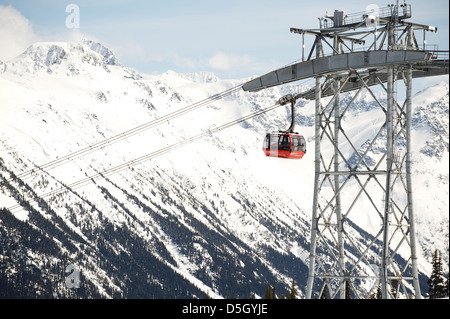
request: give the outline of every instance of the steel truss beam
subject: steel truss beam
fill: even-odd
[[[349,287],[352,292],[352,297],[369,298],[381,284],[384,299],[411,296],[420,297],[414,238],[410,171],[411,81],[411,68],[405,72],[400,72],[396,67],[391,67],[388,86],[382,85],[386,92],[386,101],[381,101],[367,84],[369,77],[359,76],[362,86],[345,106],[340,99],[341,89],[349,78],[350,74],[343,78],[316,78],[316,116],[315,159],[316,167],[313,212],[313,223],[310,262],[310,272],[308,280],[307,298],[320,297],[326,289],[330,298],[345,298]],[[385,114],[386,120],[374,129],[375,135],[362,146],[346,132],[345,117],[351,106],[362,90],[367,90],[373,98],[381,115]],[[371,230],[373,238],[364,245],[348,232],[353,224],[352,219],[356,220],[362,217],[371,220],[378,226]],[[408,99],[401,106],[394,96],[394,84],[400,77],[405,81]],[[328,87],[333,87],[334,93],[326,104],[322,104],[321,94]],[[365,297],[357,287],[363,285],[370,285],[369,295]],[[379,153],[378,160],[369,159],[369,154]],[[382,153],[379,149],[381,144],[386,146]]]
[[[300,77],[308,73],[300,68],[311,63],[316,83],[314,88],[302,94],[303,98],[315,100],[315,174],[309,270],[306,293],[306,298],[320,298],[326,294],[328,298],[369,298],[381,290],[382,298],[421,298],[416,252],[411,175],[411,121],[412,99],[411,95],[412,79],[418,77],[448,74],[448,52],[426,52],[420,49],[413,30],[436,31],[435,28],[402,21],[396,14],[394,9],[392,18],[383,20],[384,26],[373,30],[356,31],[349,28],[325,29],[326,37],[335,39],[331,56],[324,57],[322,42],[324,34],[317,34],[307,60],[291,67],[292,77]],[[373,136],[367,141],[358,141],[358,135],[348,133],[350,127],[346,122],[348,113],[363,90],[369,92],[382,120],[373,123]],[[255,90],[261,87],[271,86],[274,74],[281,83],[289,82],[289,67],[272,72],[246,86]],[[359,36],[367,42],[372,34],[374,40],[367,51],[359,52],[353,46],[349,48],[343,41]],[[354,229],[361,218],[365,220],[364,225],[372,225],[366,231],[371,235],[366,238]],[[404,82],[406,100],[402,103],[397,100],[398,81]],[[341,93],[355,91],[354,96],[346,103],[341,97]],[[386,94],[382,99],[373,91],[377,86]],[[419,56],[420,52],[428,54],[421,61]],[[327,65],[323,70],[317,66],[321,63]],[[295,29],[295,33],[305,34],[303,30]],[[311,59],[313,51],[317,53],[315,59]],[[365,59],[358,60],[363,54]]]
[[[296,98],[315,100],[315,143],[314,164],[315,168],[309,270],[305,298],[321,298],[326,291],[328,298],[369,298],[380,289],[383,298],[421,298],[416,252],[411,175],[411,90],[413,78],[449,74],[448,51],[426,51],[425,32],[435,32],[437,28],[403,21],[411,16],[410,6],[396,4],[380,10],[379,23],[369,27],[365,22],[369,14],[358,14],[342,24],[325,28],[308,30],[292,28],[291,32],[302,35],[302,61],[274,71],[245,83],[243,87],[244,91],[255,91],[308,78],[315,78],[315,85],[311,90],[298,94]],[[370,111],[378,113],[378,121],[374,121],[371,127],[373,133],[367,141],[359,141],[359,135],[349,131],[354,126],[347,123],[348,116],[362,91],[367,91],[373,99],[375,107]],[[397,101],[397,83],[404,81],[406,99],[403,104]],[[305,61],[304,35],[314,36],[315,40]],[[423,47],[418,42],[414,30],[423,31]],[[355,92],[350,100],[341,98],[342,92]],[[381,88],[384,98],[375,92],[374,88]],[[358,223],[369,228],[357,231]]]
[[[342,61],[343,54],[339,31],[336,31],[332,57],[328,57],[329,68],[321,74],[316,73],[316,87],[302,97],[315,100],[315,174],[309,274],[306,294],[306,298],[319,298],[326,294],[328,298],[370,298],[381,288],[382,298],[421,297],[418,275],[411,182],[411,90],[413,76],[431,76],[440,72],[448,74],[448,60],[438,60],[445,67],[438,70],[421,66],[434,64],[426,56],[423,62],[409,59],[405,50],[404,61],[399,58],[400,39],[404,36],[403,49],[419,51],[412,24],[407,25],[398,38],[399,25],[394,19],[387,23],[380,35],[369,31],[363,38],[370,34],[375,34],[374,41],[370,47],[379,50],[386,44],[386,58],[384,62],[372,56],[376,51],[364,52],[364,63],[382,62],[378,66],[350,67],[345,70],[336,70],[346,65]],[[373,137],[363,143],[346,132],[346,114],[363,90],[369,91],[383,120],[375,128]],[[366,230],[372,235],[371,240],[363,240],[360,234],[353,233],[354,225],[361,218],[371,221],[372,227]],[[316,36],[315,44],[316,60],[309,61],[314,65],[324,60],[320,34]],[[405,103],[399,103],[396,99],[397,80],[404,80],[406,91]],[[341,99],[341,93],[356,89],[354,97],[345,104]],[[377,85],[385,91],[385,98],[380,100],[372,89]],[[353,60],[359,55],[352,50],[345,60],[354,66]],[[259,80],[262,85],[270,85],[270,73],[268,78]],[[322,103],[325,96],[329,97],[328,103]],[[360,288],[366,285],[367,291]],[[296,76],[301,73],[296,70]]]

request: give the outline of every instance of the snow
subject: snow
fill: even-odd
[[[210,73],[180,74],[171,71],[158,75],[140,74],[121,65],[112,52],[98,43],[85,40],[78,43],[38,43],[16,58],[0,66],[0,142],[0,154],[6,165],[17,174],[100,141],[238,85],[246,80],[223,80]],[[167,188],[180,197],[174,200],[208,228],[231,233],[256,250],[260,244],[270,245],[277,251],[290,252],[306,264],[310,252],[293,240],[283,242],[282,235],[270,230],[261,222],[265,219],[293,231],[295,223],[308,224],[311,218],[314,172],[314,128],[307,123],[296,124],[308,141],[308,152],[300,162],[265,157],[261,149],[265,132],[287,127],[288,108],[281,108],[139,165],[135,168],[142,176],[125,171],[110,178],[118,184],[134,188],[151,198],[147,205],[166,207],[182,221],[183,215],[163,200],[164,194],[150,195],[151,179],[157,171],[166,174]],[[38,194],[61,187],[59,181],[69,184],[154,151],[270,105],[287,92],[301,88],[292,85],[268,90],[251,95],[240,92],[163,124],[52,170],[48,186],[37,186],[36,178],[32,179]],[[448,84],[443,83],[416,94],[413,103],[415,108],[438,102],[447,104],[447,149],[440,158],[423,155],[420,149],[433,134],[429,124],[425,123],[412,131],[417,150],[414,154],[414,202],[421,271],[429,274],[430,268],[428,258],[435,247],[448,252],[448,163]],[[196,278],[193,273],[199,267],[182,253],[176,243],[135,206],[133,210],[139,220],[152,225],[154,233],[162,236],[165,245],[177,264],[174,269],[202,290],[215,297],[220,297],[219,293]],[[376,129],[385,119],[380,109],[363,108],[354,113],[347,114],[346,133],[354,137],[355,146],[359,147],[377,133]],[[96,205],[118,224],[127,223],[127,217],[101,200],[102,194],[88,187],[79,191],[82,196],[99,197]],[[351,212],[348,218],[373,235],[379,227],[379,219]],[[17,202],[5,192],[0,192],[0,206],[11,207]],[[312,117],[313,103],[305,101],[298,114]],[[194,206],[200,203],[212,210],[220,223]],[[243,208],[244,198],[251,198],[258,214]],[[363,199],[357,203],[356,211],[365,211],[369,201]],[[370,101],[369,94],[359,97],[356,103],[364,105]],[[353,181],[349,187],[355,195],[361,189]],[[374,198],[382,205],[382,194],[374,191]],[[27,213],[17,212],[16,218],[27,220]],[[128,199],[117,191],[113,194],[123,202]],[[302,229],[302,235],[309,241],[309,232]],[[343,153],[352,154],[353,150],[348,146]],[[64,218],[63,204],[57,211]],[[190,204],[191,195],[198,203]],[[348,202],[352,200],[350,196],[342,199]],[[195,249],[202,250],[201,243]]]

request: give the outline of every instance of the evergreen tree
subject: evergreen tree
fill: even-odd
[[[391,282],[391,292],[394,299],[397,299],[397,297],[399,286],[399,280],[397,279],[393,279]]]
[[[276,294],[276,283],[275,281],[273,286],[272,287],[269,283],[266,287],[266,291],[265,298],[268,299],[277,299]]]
[[[381,283],[377,290],[376,299],[383,299],[383,297],[382,290]]]
[[[442,265],[442,258],[441,253],[437,248],[433,254],[432,265],[432,273],[430,279],[428,280],[429,290],[428,294],[430,298],[434,299],[435,298],[441,298],[446,296],[446,290],[444,282],[443,272]]]
[[[328,288],[326,283],[325,286],[324,285],[323,290],[321,294],[320,299],[329,299],[328,292]]]
[[[450,296],[449,287],[449,280],[448,282],[449,277],[449,273],[447,273],[447,278],[445,283],[446,295],[448,297]]]
[[[345,299],[351,299],[350,287],[350,283],[347,279],[347,281],[345,281]]]
[[[268,299],[274,299],[273,297],[273,293],[272,288],[270,284],[269,283],[266,287],[266,291],[265,298]]]
[[[381,284],[380,284],[377,289],[376,298],[377,299],[383,299],[382,289]]]
[[[276,283],[274,280],[274,284],[272,290],[272,299],[277,299],[276,292]]]
[[[379,284],[376,292],[372,294],[371,293],[370,299],[382,299],[382,291],[381,284]]]
[[[288,299],[297,299],[297,291],[295,287],[295,282],[296,281],[292,280],[291,288],[290,292],[288,296]]]

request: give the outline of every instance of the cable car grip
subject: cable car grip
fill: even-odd
[[[285,105],[289,103],[295,103],[296,99],[296,97],[292,94],[287,94],[279,99],[278,102],[281,105]]]
[[[296,96],[295,96],[292,94],[287,94],[279,99],[278,102],[281,105],[285,105],[289,103],[290,103],[291,107],[291,124],[289,128],[282,132],[288,133],[292,133],[294,132],[295,122],[295,110]]]

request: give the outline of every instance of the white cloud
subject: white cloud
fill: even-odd
[[[79,28],[67,28],[54,31],[47,30],[45,33],[38,34],[34,31],[30,21],[17,10],[11,6],[4,6],[0,5],[0,41],[1,45],[0,56],[0,60],[5,62],[21,54],[31,45],[36,42],[43,41],[60,41],[77,42],[84,38],[101,42],[99,39],[90,35],[81,32]]]
[[[0,6],[0,42],[2,47],[0,51],[0,61],[7,61],[24,52],[29,45],[39,40],[35,34],[29,21],[17,10],[10,6]]]
[[[277,62],[270,59],[262,59],[246,54],[241,55],[229,54],[222,52],[217,52],[208,59],[208,67],[212,69],[215,72],[220,72],[224,76],[232,76],[247,77],[266,73],[272,70],[279,68],[280,66]]]
[[[173,54],[172,56],[172,60],[175,66],[181,67],[186,69],[195,70],[202,67],[201,66],[204,64],[200,61],[192,58],[186,57],[181,56],[177,54]]]
[[[254,59],[247,55],[234,55],[228,54],[221,52],[217,52],[208,60],[209,66],[214,69],[224,70],[228,70],[234,68],[238,68],[246,66],[247,67],[252,64],[254,64]]]

